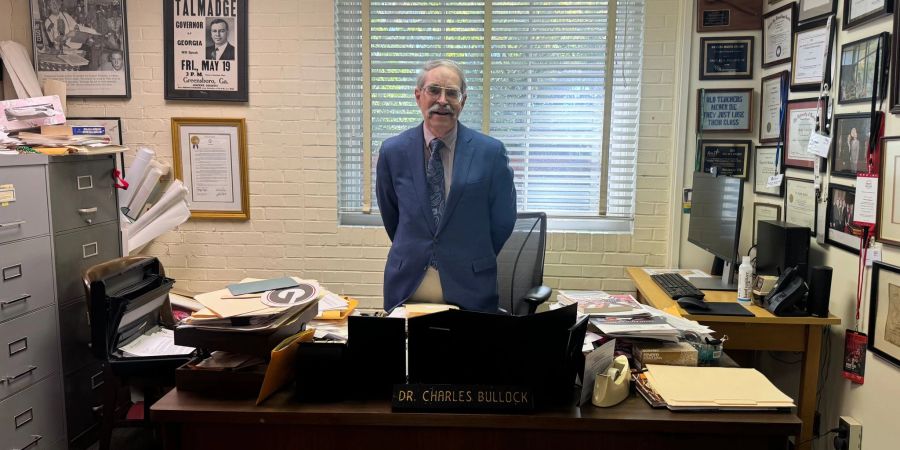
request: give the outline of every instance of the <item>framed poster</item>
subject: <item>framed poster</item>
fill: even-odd
[[[832,14],[836,14],[837,10],[837,0],[800,0],[798,8],[798,20],[802,22],[825,18]]]
[[[827,98],[823,98],[821,102],[816,98],[811,99],[788,100],[786,118],[784,163],[786,167],[813,170],[815,162],[816,155],[807,152],[808,142],[811,135],[817,128],[817,117],[821,128],[826,128],[820,125],[826,122],[824,118],[827,117]]]
[[[811,232],[811,236],[816,236],[817,214],[817,202],[814,184],[812,180],[786,177],[784,181],[785,187],[784,220],[790,223],[808,227]]]
[[[831,162],[831,175],[841,177],[856,178],[858,172],[868,172],[867,156],[871,130],[871,117],[869,113],[855,113],[853,114],[841,114],[835,115],[834,133],[830,158]]]
[[[762,50],[762,67],[766,68],[791,61],[793,45],[792,39],[794,32],[796,8],[794,3],[792,2],[763,15]]]
[[[815,22],[810,22],[799,27],[799,31],[794,34],[793,39],[795,52],[792,61],[791,73],[792,77],[791,84],[791,91],[820,91],[822,79],[830,79],[830,58],[831,52],[830,47],[833,33],[827,24],[827,20]]]
[[[200,8],[197,3],[174,0],[164,0],[165,74],[165,100],[206,100],[248,102],[248,45],[247,0],[216,3],[217,7],[213,8],[213,2],[207,2],[207,8]]]
[[[130,98],[130,53],[128,48],[125,0],[97,0],[89,2],[76,2],[60,0],[30,0],[32,36],[34,63],[38,79],[41,84],[46,80],[58,80],[66,83],[68,97],[97,97]]]
[[[855,199],[855,187],[830,183],[826,213],[825,242],[858,255],[860,250],[862,228],[853,224],[853,215]]]
[[[173,159],[176,178],[182,180],[188,192],[188,202],[190,206],[192,218],[225,219],[235,219],[250,220],[249,200],[248,161],[245,119],[197,118],[172,118]]]
[[[746,178],[747,174],[749,156],[752,149],[752,142],[748,140],[700,140],[701,166],[701,171],[707,173],[713,173],[713,169],[717,175],[733,176],[739,178]]]
[[[753,88],[744,89],[698,89],[697,130],[704,132],[750,132],[752,125],[752,108]]]
[[[846,30],[876,19],[891,13],[893,9],[893,0],[844,0],[843,29]]]
[[[900,268],[877,261],[873,265],[871,294],[870,298],[868,328],[868,349],[885,360],[900,368]]]
[[[757,146],[755,151],[754,168],[754,193],[758,194],[782,197],[784,183],[782,182],[779,186],[770,187],[766,184],[769,177],[781,173],[780,166],[778,159],[780,155],[778,147],[774,146]]]
[[[753,79],[753,56],[754,36],[736,36],[731,37],[701,38],[700,43],[700,72],[699,79],[704,80]]]
[[[877,207],[878,215],[875,232],[877,241],[894,245],[900,246],[900,136],[885,137],[882,142],[879,181],[878,206]]]
[[[760,93],[760,110],[759,143],[777,142],[781,139],[783,132],[782,118],[784,105],[783,102],[786,96],[787,82],[789,75],[789,71],[782,71],[765,77],[761,80]]]
[[[753,202],[753,224],[752,243],[756,245],[756,239],[758,226],[758,222],[762,220],[781,220],[781,206],[765,203]]]
[[[877,35],[845,44],[841,48],[839,90],[838,103],[870,103],[874,94],[878,99],[883,98],[888,76],[887,70],[890,40],[887,33],[882,33]],[[876,70],[880,70],[877,89],[875,85]],[[878,59],[880,68],[876,67],[876,59]],[[880,57],[876,58],[880,46]]]

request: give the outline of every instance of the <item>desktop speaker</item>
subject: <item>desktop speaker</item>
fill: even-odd
[[[816,266],[811,268],[809,278],[810,289],[807,301],[807,311],[810,315],[818,317],[828,317],[831,284],[833,271],[831,267],[825,266]]]
[[[406,383],[406,320],[398,318],[357,316],[350,316],[348,320],[348,351],[350,372],[357,375],[352,379],[356,398],[373,398],[390,399],[393,392],[393,385]]]
[[[763,220],[758,222],[757,245],[757,257],[756,274],[761,275],[768,275],[779,276],[791,267],[797,267],[799,273],[804,280],[808,282],[808,260],[810,237],[810,232],[809,228],[782,221]]]

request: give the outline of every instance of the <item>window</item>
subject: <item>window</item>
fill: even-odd
[[[412,1],[336,0],[336,32],[339,210],[343,224],[379,223],[374,193],[374,167],[381,141],[422,121],[413,96],[416,75],[424,60],[444,58],[456,60],[466,72],[469,96],[460,121],[505,142],[515,174],[519,210],[544,211],[553,219],[585,219],[602,217],[629,224],[633,215],[643,39],[644,0],[592,1]]]

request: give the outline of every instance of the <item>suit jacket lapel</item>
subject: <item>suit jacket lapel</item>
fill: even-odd
[[[414,129],[413,134],[410,138],[411,143],[408,147],[409,154],[407,160],[411,165],[410,170],[413,175],[414,190],[419,204],[425,220],[433,235],[436,232],[433,217],[428,199],[427,187],[427,183],[425,179],[424,140],[423,124]]]
[[[472,160],[474,150],[471,145],[472,135],[470,131],[460,123],[458,123],[457,139],[453,167],[453,175],[449,194],[443,217],[438,233],[444,228],[463,193],[468,176],[470,164]]]

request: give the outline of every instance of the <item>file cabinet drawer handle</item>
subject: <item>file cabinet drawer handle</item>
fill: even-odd
[[[20,378],[30,374],[39,368],[36,366],[29,366],[29,368],[23,372],[17,375],[13,376],[7,376],[5,381],[9,384],[11,384]]]
[[[93,242],[82,245],[83,253],[83,259],[85,259],[98,255],[99,251],[99,246],[97,242]]]
[[[17,221],[5,223],[0,223],[0,228],[8,228],[25,225],[26,221],[24,220],[20,220],[22,221]]]
[[[90,175],[83,176],[78,176],[76,179],[77,185],[77,189],[80,190],[92,189],[93,185],[92,176]]]
[[[18,449],[12,449],[15,450],[26,450],[34,446],[42,439],[42,435],[32,435],[32,441],[23,447],[22,447]]]
[[[22,277],[23,273],[21,264],[17,264],[3,268],[2,269],[2,281],[8,281],[17,278]]]
[[[98,388],[104,384],[103,376],[103,372],[101,371],[91,377],[91,389],[94,390]]]
[[[93,221],[93,217],[98,211],[98,207],[94,206],[96,207],[78,209],[77,212],[82,216],[84,221],[90,225]]]
[[[28,349],[27,336],[19,339],[8,344],[8,350],[9,356],[12,356],[27,350]]]
[[[14,419],[15,429],[20,428],[33,420],[33,410],[34,409],[30,408],[25,411],[17,415]]]
[[[10,300],[0,301],[0,309],[4,308],[5,307],[19,302],[24,301],[31,297],[29,294],[22,294],[22,295],[16,298]]]

